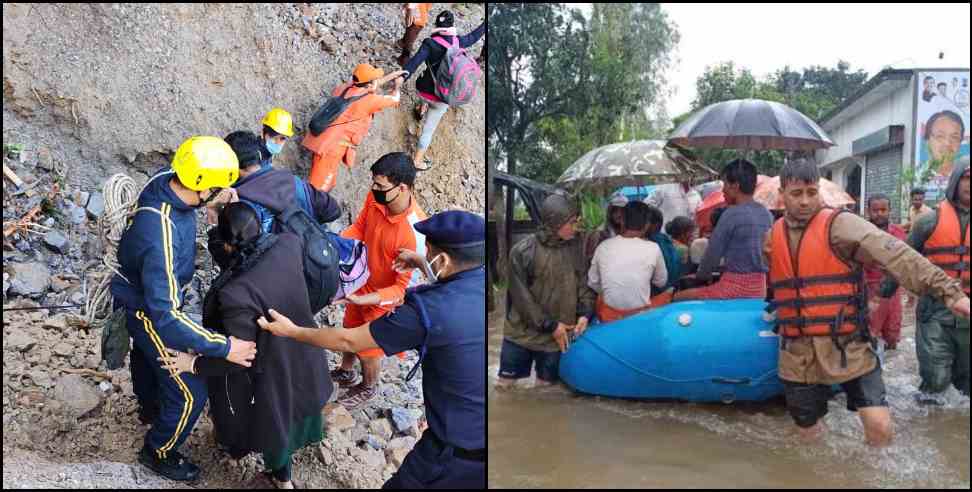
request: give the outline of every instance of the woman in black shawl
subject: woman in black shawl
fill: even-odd
[[[211,411],[217,442],[237,460],[252,451],[262,452],[267,473],[279,488],[293,488],[291,454],[301,447],[323,440],[322,409],[334,391],[323,349],[261,331],[255,321],[271,307],[301,320],[303,326],[315,326],[303,274],[301,240],[294,233],[262,234],[255,210],[243,201],[226,205],[220,214],[218,226],[210,232],[209,249],[222,271],[205,297],[203,323],[225,335],[256,342],[258,354],[252,366],[247,368],[221,360],[171,351],[167,365],[171,370],[190,372],[207,377]]]

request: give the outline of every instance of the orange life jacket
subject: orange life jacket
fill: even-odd
[[[793,338],[805,336],[830,336],[843,354],[843,348],[837,337],[856,333],[867,334],[867,311],[864,295],[863,271],[860,265],[852,266],[837,256],[830,244],[830,232],[833,220],[843,211],[826,208],[818,212],[810,221],[798,245],[795,259],[790,250],[785,219],[778,219],[771,230],[771,258],[769,276],[774,295],[771,305],[777,310],[777,328],[784,338]]]
[[[936,227],[924,245],[924,252],[928,259],[951,277],[961,280],[962,287],[966,295],[970,295],[970,241],[969,226],[967,225],[964,231],[960,231],[960,221],[957,213],[951,203],[946,200],[941,202],[938,209],[938,217]]]

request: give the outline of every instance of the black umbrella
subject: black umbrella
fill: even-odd
[[[757,150],[769,150],[810,151],[835,145],[826,133],[809,118],[793,108],[777,102],[755,99],[741,99],[712,104],[694,113],[672,133],[668,142],[679,146]]]

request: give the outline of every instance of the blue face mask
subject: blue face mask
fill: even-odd
[[[275,155],[279,154],[282,150],[283,144],[278,144],[272,141],[267,141],[266,144],[267,149],[271,154]]]

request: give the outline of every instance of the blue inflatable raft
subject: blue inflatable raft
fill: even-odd
[[[779,338],[772,331],[773,325],[762,318],[766,304],[763,300],[741,300],[679,302],[664,306],[612,323],[593,325],[575,341],[561,358],[560,375],[563,381],[578,392],[621,398],[675,400],[702,402],[762,401],[783,394],[783,387],[777,376]]]

